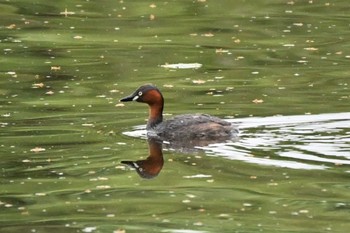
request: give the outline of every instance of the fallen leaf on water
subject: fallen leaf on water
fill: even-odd
[[[111,93],[116,93],[121,91],[119,90],[114,89],[109,91]]]
[[[51,66],[51,70],[57,71],[62,69],[61,68],[60,66],[59,66]]]
[[[207,82],[204,80],[193,80],[192,82],[195,84],[203,84]]]
[[[94,124],[88,123],[83,123],[82,126],[87,127],[94,127]]]
[[[221,48],[217,49],[214,51],[218,54],[227,53],[229,53],[229,50],[225,50]]]
[[[113,231],[113,233],[126,233],[126,231],[122,229],[118,229],[118,230]]]
[[[46,193],[35,193],[36,196],[46,196]]]
[[[198,63],[178,63],[176,64],[169,64],[159,65],[163,68],[178,69],[196,69],[202,67],[202,64]]]
[[[41,152],[47,150],[45,148],[37,147],[34,148],[29,151],[33,152],[38,153],[36,152]]]
[[[99,190],[103,189],[102,190],[106,189],[110,189],[112,187],[108,185],[99,185],[95,187],[97,188],[95,189],[101,189]]]
[[[212,33],[205,33],[200,36],[207,37],[212,37],[215,35]]]
[[[300,27],[304,25],[303,23],[293,23],[294,26],[299,26]]]
[[[261,99],[254,99],[252,102],[256,104],[259,104],[265,102]]]
[[[310,47],[306,47],[308,48],[304,48],[304,50],[311,51],[317,51],[318,49],[319,48]]]
[[[32,88],[43,88],[45,85],[42,83],[34,83],[33,85],[32,83]]]
[[[12,29],[16,28],[16,24],[12,24],[8,26],[5,27],[8,29]]]
[[[241,42],[240,39],[234,39],[234,43],[240,44],[239,43]]]
[[[66,18],[68,15],[74,15],[75,13],[76,12],[68,11],[67,8],[64,8],[66,9],[62,12],[60,12],[60,15],[65,15]]]

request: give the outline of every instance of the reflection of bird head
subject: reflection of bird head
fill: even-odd
[[[163,166],[163,160],[161,161],[153,160],[152,158],[148,157],[148,158],[144,160],[132,161],[123,161],[120,163],[125,164],[135,169],[140,176],[140,177],[144,178],[149,179],[153,178],[157,176],[161,170]]]
[[[156,141],[156,140],[149,139],[148,141],[149,145],[149,151],[150,155],[144,160],[132,161],[122,161],[121,163],[129,166],[135,169],[136,169],[137,173],[143,178],[150,179],[156,177],[162,169],[164,162],[161,145],[161,143]]]

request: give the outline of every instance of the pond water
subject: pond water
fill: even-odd
[[[275,0],[255,1],[215,1],[205,0],[183,1],[87,1],[9,1],[1,1],[0,36],[1,65],[0,72],[0,232],[160,232],[183,233],[236,232],[347,232],[350,226],[350,129],[349,93],[350,31],[349,5],[347,1],[279,1]],[[152,179],[144,179],[121,161],[134,161],[146,159],[153,145],[145,140],[145,122],[148,112],[146,105],[135,103],[122,104],[117,101],[144,83],[153,83],[161,89],[165,98],[165,118],[184,113],[203,112],[223,118],[237,125],[240,130],[240,140],[183,150],[160,145],[154,148],[164,160],[159,174]]]

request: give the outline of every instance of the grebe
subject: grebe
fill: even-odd
[[[189,114],[179,115],[165,121],[163,119],[164,98],[158,88],[150,84],[146,84],[139,87],[135,92],[128,96],[119,100],[122,102],[135,101],[149,104],[149,116],[147,126],[147,131],[148,137],[153,137],[176,144],[177,143],[181,144],[184,143],[188,145],[192,144],[195,145],[206,145],[215,142],[221,142],[230,139],[237,138],[238,129],[232,125],[232,124],[217,117],[211,116],[207,114]]]

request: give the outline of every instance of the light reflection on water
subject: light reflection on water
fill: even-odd
[[[350,113],[335,113],[333,114],[301,115],[291,116],[255,117],[229,120],[238,126],[241,132],[239,141],[213,144],[203,147],[197,147],[210,156],[217,156],[224,157],[228,159],[245,161],[245,162],[271,166],[283,167],[295,169],[326,169],[336,165],[350,165],[350,150],[349,146],[350,138],[349,128],[350,124]],[[143,126],[138,126],[132,131],[123,133],[128,136],[146,138],[146,131]]]

